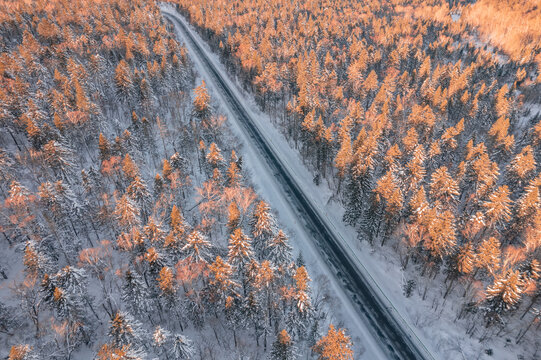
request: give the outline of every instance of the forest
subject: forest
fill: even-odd
[[[254,185],[254,174],[243,163],[243,147],[174,29],[163,16],[156,0],[0,0],[0,357],[11,360],[56,359],[354,359],[364,347],[333,313],[332,300],[319,286],[292,233],[279,221],[279,215]],[[541,321],[541,66],[541,6],[530,0],[369,0],[363,1],[339,0],[168,0],[191,24],[233,76],[302,159],[317,188],[330,190],[329,203],[343,209],[342,223],[355,233],[350,242],[365,245],[400,269],[404,277],[400,291],[402,299],[417,298],[433,311],[425,316],[459,324],[463,335],[476,340],[484,357],[498,356],[488,343],[510,348],[521,358],[538,358]]]
[[[353,344],[345,329],[333,324],[326,301],[312,293],[311,277],[301,254],[293,250],[286,230],[282,228],[269,204],[255,192],[224,115],[218,113],[204,81],[200,80],[185,51],[162,16],[157,2],[150,0],[97,0],[11,1],[0,1],[0,122],[0,244],[0,357],[11,360],[52,359],[224,359],[226,354],[232,359],[293,359],[301,355],[321,359],[353,359]]]
[[[330,200],[345,207],[343,221],[356,230],[359,242],[368,242],[377,253],[390,249],[411,278],[404,283],[404,297],[418,292],[424,301],[429,293],[436,293],[443,308],[446,301],[461,303],[453,321],[468,320],[464,333],[481,341],[506,337],[508,347],[531,348],[530,357],[536,359],[540,321],[541,275],[541,176],[538,165],[541,159],[541,8],[535,2],[518,0],[441,1],[395,0],[339,1],[317,0],[307,1],[171,0],[222,60],[228,70],[256,100],[312,172],[315,184],[329,187],[334,192]]]

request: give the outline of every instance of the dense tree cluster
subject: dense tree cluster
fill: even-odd
[[[138,0],[74,1],[34,1],[0,1],[0,83],[0,229],[3,255],[0,264],[0,356],[11,359],[136,359],[157,358],[162,359],[223,358],[224,353],[287,359],[295,359],[298,353],[310,354],[314,345],[323,355],[333,351],[351,352],[351,342],[342,330],[331,329],[325,338],[321,333],[326,311],[311,296],[310,277],[301,260],[295,263],[289,240],[266,203],[254,192],[242,167],[242,160],[234,151],[224,117],[215,113],[204,82],[197,86],[185,49],[175,40],[155,1]]]
[[[344,221],[357,229],[360,238],[372,244],[390,242],[399,254],[404,268],[413,263],[430,279],[444,273],[442,298],[453,292],[465,304],[458,317],[467,316],[485,321],[474,321],[469,333],[486,333],[483,325],[504,325],[509,313],[519,308],[514,317],[522,317],[523,326],[515,333],[518,342],[538,316],[524,316],[539,300],[539,273],[541,225],[541,178],[538,165],[541,160],[541,117],[539,111],[539,92],[541,88],[540,9],[532,3],[521,1],[416,1],[271,1],[173,0],[179,9],[220,54],[229,70],[238,77],[302,156],[315,175],[315,179],[326,178],[345,208]]]

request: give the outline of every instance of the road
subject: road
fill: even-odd
[[[190,44],[195,53],[190,55],[197,56],[206,69],[221,92],[229,107],[236,116],[260,153],[261,158],[266,162],[283,188],[294,208],[318,247],[330,263],[355,308],[363,320],[368,323],[375,336],[381,344],[383,350],[389,358],[398,359],[433,359],[431,354],[415,335],[410,330],[405,328],[403,319],[397,319],[396,312],[392,306],[385,302],[371,284],[352,258],[350,251],[346,249],[338,236],[329,225],[316,206],[311,202],[283,162],[269,144],[267,140],[255,124],[249,113],[224,79],[226,75],[222,74],[210,60],[201,46],[185,25],[179,15],[169,11],[163,11],[164,16],[172,22]]]

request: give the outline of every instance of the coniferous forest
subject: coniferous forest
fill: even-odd
[[[288,230],[254,183],[256,177],[243,161],[243,146],[173,27],[155,0],[0,0],[0,335],[0,357],[12,360],[55,359],[350,359],[362,357],[363,339],[358,343],[333,313],[333,301],[311,277],[311,270]],[[297,152],[313,178],[314,186],[328,188],[332,196],[325,200],[343,209],[342,225],[355,231],[351,243],[367,243],[373,252],[384,254],[404,275],[401,294],[431,303],[432,314],[461,324],[461,334],[479,340],[480,355],[499,358],[485,343],[499,339],[523,358],[538,358],[541,313],[541,6],[534,1],[520,0],[375,0],[357,1],[169,0],[216,53],[226,69]]]
[[[220,57],[228,69],[255,99],[312,171],[315,183],[325,182],[335,194],[330,200],[345,207],[343,221],[356,230],[360,242],[369,242],[376,252],[389,247],[403,269],[412,276],[404,284],[405,297],[417,291],[423,301],[431,290],[437,292],[443,308],[447,300],[460,303],[455,319],[468,319],[467,334],[483,340],[505,336],[510,344],[539,347],[532,339],[539,327],[541,218],[541,177],[538,164],[541,160],[541,8],[534,2],[517,0],[439,1],[400,0],[275,2],[262,1],[176,0],[173,1]]]
[[[342,345],[345,354],[350,354],[350,340],[343,330],[332,327],[329,333],[318,324],[327,315],[317,302],[312,302],[310,278],[301,258],[294,258],[287,232],[281,229],[270,206],[254,191],[225,124],[225,117],[216,112],[205,83],[198,79],[184,49],[175,38],[155,2],[142,0],[72,1],[33,2],[1,2],[1,82],[0,99],[2,128],[0,134],[1,218],[2,256],[0,260],[0,356],[11,360],[34,359],[223,359],[226,351],[254,359],[262,352],[274,359],[291,359],[297,351],[323,353],[330,343]]]

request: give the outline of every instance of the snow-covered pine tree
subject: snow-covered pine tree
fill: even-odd
[[[251,222],[252,226],[252,233],[254,238],[253,243],[253,247],[257,256],[260,260],[265,257],[264,250],[268,242],[272,237],[275,230],[276,224],[275,218],[270,211],[270,208],[265,201],[261,200],[256,204]]]
[[[353,360],[353,355],[352,344],[349,336],[346,335],[344,329],[335,329],[334,325],[331,324],[328,329],[328,333],[318,341],[313,350],[319,355],[317,360],[333,360],[337,359],[344,360]]]
[[[113,317],[110,322],[109,333],[109,337],[111,341],[111,345],[117,348],[121,348],[124,346],[129,346],[133,348],[139,348],[145,338],[145,335],[140,322],[136,320],[128,312],[118,311]]]
[[[240,212],[237,204],[236,201],[232,201],[229,206],[228,209],[228,216],[227,227],[230,233],[232,233],[235,229],[239,227],[241,219],[240,214]]]
[[[239,227],[233,231],[229,238],[228,253],[228,262],[234,266],[238,269],[242,269],[253,257],[253,252],[250,239]]]
[[[194,115],[201,120],[207,119],[211,115],[210,102],[210,97],[206,88],[206,84],[203,80],[200,86],[195,89],[195,94],[196,96],[193,102],[194,108]]]
[[[292,264],[293,259],[292,254],[292,249],[289,244],[289,240],[287,236],[284,232],[280,229],[271,240],[267,242],[266,247],[266,258],[270,260],[274,264],[279,267],[285,268]]]
[[[141,177],[136,175],[126,190],[126,192],[135,203],[139,206],[141,213],[142,221],[146,222],[152,210],[152,206],[151,195],[149,191],[145,181]]]
[[[297,358],[296,349],[291,338],[285,329],[279,332],[272,346],[271,352],[269,356],[269,360],[293,360]]]
[[[181,249],[181,251],[190,261],[197,262],[202,262],[207,263],[211,258],[210,252],[212,248],[211,244],[208,240],[200,231],[194,230],[186,237],[185,244]]]
[[[151,304],[150,299],[150,293],[142,277],[136,272],[132,270],[127,270],[124,275],[121,296],[122,301],[128,305],[129,311],[135,315],[140,315],[147,314],[150,309]]]
[[[523,295],[525,283],[521,275],[518,271],[510,269],[497,275],[494,280],[493,284],[487,287],[486,292],[486,299],[485,304],[483,307],[485,319],[487,323],[487,326],[503,322],[501,317],[505,311],[506,311],[516,308]]]
[[[20,344],[18,345],[13,345],[11,348],[7,359],[10,360],[37,360],[39,359],[39,355],[35,352],[33,348],[26,344]]]
[[[121,230],[127,231],[132,227],[140,224],[140,210],[136,203],[127,195],[129,194],[124,194],[117,203],[113,214],[117,220]]]

